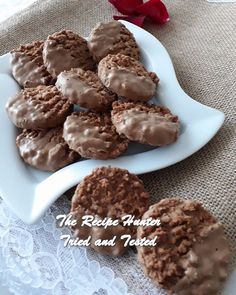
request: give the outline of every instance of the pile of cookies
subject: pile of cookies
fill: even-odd
[[[81,157],[104,160],[119,157],[128,147],[129,141],[134,141],[158,147],[173,143],[177,140],[179,133],[179,121],[177,116],[173,115],[167,108],[147,103],[155,94],[159,79],[155,73],[147,71],[140,61],[140,52],[132,33],[120,22],[113,21],[106,23],[100,23],[91,31],[88,41],[72,31],[64,30],[48,36],[45,42],[37,41],[21,46],[11,52],[12,75],[23,89],[8,101],[6,108],[10,120],[22,131],[16,140],[20,155],[26,163],[36,168],[49,171],[55,171],[77,160]]]
[[[87,41],[72,31],[64,30],[50,35],[45,42],[37,41],[20,47],[11,52],[12,77],[24,88],[7,102],[6,108],[9,118],[21,131],[16,140],[20,155],[27,164],[42,170],[55,171],[81,158],[105,159],[116,158],[127,149],[130,140],[154,146],[163,146],[175,142],[179,134],[179,124],[178,117],[174,115],[165,107],[147,103],[155,94],[159,79],[155,73],[148,72],[140,62],[140,51],[132,34],[122,23],[113,21],[108,23],[100,23],[93,29]],[[137,246],[138,258],[145,273],[157,284],[171,292],[188,295],[195,294],[216,294],[220,283],[227,277],[227,266],[230,255],[229,247],[221,224],[206,210],[198,203],[190,200],[186,201],[177,198],[165,199],[148,208],[149,196],[140,179],[126,170],[108,167],[102,167],[95,170],[77,186],[71,204],[71,214],[77,222],[73,229],[75,236],[84,239],[91,235],[91,246],[95,251],[116,256],[124,254],[127,249],[121,236],[128,235],[135,239],[151,239],[157,236],[157,246]],[[119,220],[119,224],[105,228],[80,226],[84,215],[92,215],[97,220],[108,218]],[[144,220],[149,218],[160,219],[160,226],[125,226],[121,218],[126,215],[130,215],[137,219]],[[111,246],[98,247],[94,241],[101,239],[111,239],[116,235],[116,243]]]
[[[148,208],[149,194],[145,189],[142,182],[137,176],[118,168],[102,167],[95,170],[78,185],[72,198],[71,213],[77,224],[73,228],[75,236],[84,239],[91,235],[91,247],[97,252],[116,256],[124,254],[128,249],[121,235],[128,235],[137,240],[158,238],[155,246],[137,246],[137,257],[145,274],[151,278],[154,283],[164,288],[172,294],[193,295],[215,295],[228,274],[228,265],[230,258],[230,248],[224,232],[223,226],[199,203],[192,200],[186,200],[175,198],[164,199]],[[109,218],[120,221],[118,226],[111,226],[106,228],[97,226],[91,227],[82,225],[82,217],[86,215],[92,215],[98,220]],[[122,218],[126,215],[131,215],[137,220],[141,219],[145,221],[151,218],[160,220],[160,225],[154,226],[147,225],[143,226],[136,226],[132,223],[129,227],[125,226]],[[105,240],[111,240],[116,237],[116,245],[108,246],[96,246],[97,239]]]

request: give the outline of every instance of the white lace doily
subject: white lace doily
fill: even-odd
[[[132,249],[124,257],[116,258],[101,255],[88,248],[76,247],[64,247],[63,243],[60,239],[61,234],[71,234],[68,228],[59,228],[57,225],[56,216],[60,214],[65,214],[69,213],[70,203],[64,195],[56,202],[38,222],[32,225],[26,225],[13,214],[8,208],[2,199],[0,199],[0,279],[14,294],[21,295],[29,294],[38,295],[50,294],[57,295],[125,295],[147,294],[151,295],[164,294],[158,291],[143,274],[136,260],[136,255]]]

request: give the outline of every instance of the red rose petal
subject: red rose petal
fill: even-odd
[[[135,10],[137,7],[138,6],[143,4],[143,0],[109,0],[109,1],[120,13],[128,15],[135,15]]]
[[[136,12],[138,12],[147,16],[154,21],[160,24],[163,24],[169,21],[169,15],[167,10],[163,2],[159,0],[149,0],[149,1],[140,5],[136,8]]]
[[[134,24],[140,27],[142,27],[144,20],[146,16],[136,16],[138,17],[132,16],[113,16],[114,20],[125,20]]]

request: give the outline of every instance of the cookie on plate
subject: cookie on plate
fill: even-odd
[[[55,171],[73,162],[79,158],[79,155],[75,152],[69,149],[69,148],[62,136],[63,131],[62,127],[58,127],[53,129],[41,130],[28,130],[24,129],[22,133],[16,137],[16,143],[19,150],[20,155],[26,163],[38,169],[49,171]]]
[[[47,86],[41,85],[34,88],[26,88],[16,95],[10,99],[6,105],[6,110],[10,119],[17,127],[25,129],[47,129],[55,127],[62,125],[66,118],[72,111],[72,107],[66,98],[62,96],[55,86]]]
[[[105,254],[116,255],[122,255],[128,247],[124,247],[124,240],[120,239],[121,235],[129,234],[132,238],[136,236],[137,227],[133,225],[129,226],[123,226],[123,222],[122,217],[126,215],[132,215],[136,219],[140,219],[147,208],[149,199],[149,195],[145,189],[141,180],[135,175],[130,173],[126,170],[118,168],[108,167],[102,167],[96,169],[79,184],[72,199],[71,212],[73,219],[77,220],[77,225],[74,227],[75,235],[84,239],[91,235],[91,245],[96,251]],[[106,228],[103,226],[100,227],[96,226],[91,227],[85,226],[81,227],[82,218],[86,215],[92,215],[96,220],[100,221],[106,218],[111,218],[113,221],[118,220],[118,225],[110,226]],[[94,242],[99,239],[106,240],[113,239],[116,235],[115,245],[99,247]]]
[[[120,102],[114,102],[113,105],[112,116],[111,114],[112,121],[116,128],[117,132],[121,135],[125,135],[129,140],[133,141],[137,141],[144,144],[148,144],[154,146],[161,146],[169,144],[174,142],[177,140],[179,133],[179,124],[178,117],[171,114],[171,113],[167,108],[160,106],[155,105],[151,105],[144,103]]]
[[[26,87],[34,87],[40,85],[49,85],[54,82],[52,77],[49,73],[44,65],[43,60],[42,54],[44,42],[42,41],[36,41],[29,44],[22,45],[18,48],[11,51],[11,60],[12,74],[15,79],[21,86]]]
[[[45,42],[43,50],[43,59],[49,73],[55,78],[64,70],[68,70],[79,67],[88,70],[94,70],[95,64],[89,51],[86,40],[77,34],[69,30],[63,30],[48,36],[47,40]]]
[[[159,80],[156,75],[156,74],[152,72],[148,72],[142,64],[136,60],[128,56],[121,54],[111,55],[109,54],[99,62],[98,69],[98,75],[103,84],[109,89],[118,95],[128,100],[135,101],[147,101],[155,95],[156,89],[157,84]]]
[[[84,108],[99,112],[104,111],[110,108],[112,103],[116,98],[116,95],[110,91],[102,84],[97,75],[97,74],[91,71],[85,71],[80,68],[76,68],[69,71],[64,71],[60,73],[57,79],[56,86],[63,95],[68,98],[71,103],[79,105]]]
[[[105,113],[99,114],[100,113],[83,112],[78,113],[74,113],[67,118],[64,124],[64,128],[63,135],[70,148],[78,152],[81,156],[86,158],[101,159],[103,160],[108,159],[116,158],[126,150],[128,146],[128,140],[123,136],[119,136],[116,132],[115,128],[112,124],[110,114]]]
[[[150,277],[154,283],[158,284],[166,289],[171,293],[186,295],[205,295],[216,294],[220,287],[221,282],[225,280],[228,272],[227,269],[230,257],[230,251],[223,227],[201,204],[192,200],[183,200],[175,198],[162,200],[158,203],[150,207],[148,211],[144,213],[143,219],[151,218],[160,220],[161,225],[157,227],[153,226],[139,227],[137,233],[139,239],[144,238],[151,239],[157,236],[157,244],[153,247],[138,247],[138,258],[146,275]]]
[[[88,41],[88,46],[93,56],[94,60],[99,61],[103,58],[109,54],[114,54],[121,53],[132,57],[138,60],[140,59],[140,53],[137,44],[133,35],[121,22],[115,21],[111,21],[106,23],[99,23],[94,27],[89,36]]]

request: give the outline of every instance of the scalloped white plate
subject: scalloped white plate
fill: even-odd
[[[0,153],[0,194],[6,202],[19,217],[26,223],[32,223],[36,221],[58,197],[63,194],[66,190],[80,182],[83,177],[90,173],[92,169],[99,166],[110,165],[128,169],[131,172],[139,174],[161,169],[179,162],[193,154],[205,145],[217,132],[222,125],[224,120],[224,114],[217,110],[201,104],[195,101],[186,94],[181,88],[176,78],[175,72],[170,58],[166,50],[156,38],[144,30],[127,22],[122,21],[134,35],[141,50],[142,56],[142,60],[148,70],[156,72],[160,79],[160,82],[155,99],[153,97],[153,102],[162,104],[170,108],[173,113],[179,116],[181,123],[181,133],[177,142],[169,146],[155,149],[139,144],[132,144],[128,150],[126,155],[113,160],[104,161],[94,160],[83,160],[68,166],[52,174],[34,169],[24,163],[19,156],[15,143],[17,130],[9,120],[5,111],[5,105],[8,98],[18,92],[20,89],[18,85],[12,77],[9,62],[9,54],[0,57],[0,132],[1,136]]]

